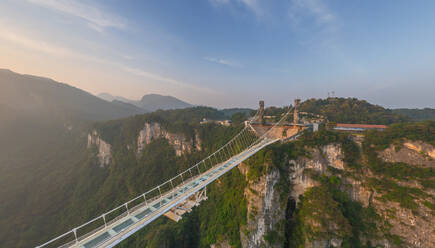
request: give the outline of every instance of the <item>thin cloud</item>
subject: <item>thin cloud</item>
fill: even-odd
[[[30,3],[41,6],[79,18],[87,22],[88,26],[93,29],[100,32],[107,28],[125,29],[126,27],[125,21],[120,17],[110,13],[103,11],[101,7],[99,7],[77,1],[59,0],[28,0]]]
[[[240,63],[233,61],[219,58],[205,57],[204,60],[214,63],[215,63],[227,66],[234,67],[242,67],[242,65]]]
[[[208,88],[202,87],[165,76],[150,72],[141,69],[128,66],[128,65],[116,62],[112,62],[111,60],[103,59],[61,46],[40,39],[34,38],[20,32],[17,28],[13,28],[0,22],[0,40],[6,41],[16,45],[18,45],[26,49],[51,55],[57,57],[78,59],[111,66],[115,67],[127,73],[149,79],[160,82],[165,83],[184,88],[195,90],[199,92],[211,94],[219,94],[216,91]]]
[[[231,1],[229,0],[209,0],[212,4],[216,6],[222,4],[227,4]]]
[[[324,1],[318,0],[291,0],[288,12],[291,27],[294,32],[298,33],[298,37],[300,37],[299,44],[302,46],[318,46],[329,47],[336,50],[336,42],[340,35],[340,22],[335,14]]]
[[[258,0],[237,0],[240,2],[250,9],[258,16],[263,16],[263,11],[259,4]]]
[[[263,10],[260,5],[258,0],[209,0],[212,5],[217,7],[225,5],[241,5],[253,12],[257,17],[262,17],[264,14]]]
[[[202,87],[187,83],[168,77],[157,74],[142,70],[142,69],[121,65],[119,66],[125,71],[141,77],[143,77],[161,82],[169,83],[170,84],[181,87],[195,90],[206,93],[213,94],[218,93],[214,90],[207,88]]]
[[[72,56],[75,54],[71,50],[51,43],[36,39],[30,38],[28,36],[20,34],[15,30],[13,31],[0,24],[0,39],[16,44],[31,50],[49,54],[62,57],[67,56]]]
[[[336,25],[336,17],[332,11],[328,7],[325,3],[319,0],[291,0],[290,4],[291,6],[289,12],[289,16],[292,21],[294,25],[297,25],[305,19],[313,19],[318,25],[333,29],[335,29]]]

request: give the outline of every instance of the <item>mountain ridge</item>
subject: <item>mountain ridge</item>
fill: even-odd
[[[159,109],[163,110],[176,109],[180,109],[184,108],[193,107],[194,105],[181,100],[175,97],[167,95],[153,94],[146,94],[139,100],[134,100],[128,99],[124,97],[118,96],[114,96],[108,93],[101,93],[97,95],[97,96],[107,101],[111,101],[115,100],[127,103],[132,104],[140,108],[153,112]]]
[[[7,69],[0,69],[0,104],[7,105],[11,108],[22,113],[42,115],[46,117],[48,116],[56,118],[60,117],[70,119],[78,119],[88,121],[94,121],[116,119],[138,114],[142,112],[135,108],[125,105],[117,105],[99,98],[85,91],[65,83],[58,82],[52,79],[24,74],[19,74]]]

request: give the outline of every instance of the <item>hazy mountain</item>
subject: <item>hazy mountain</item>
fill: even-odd
[[[127,105],[113,104],[103,100],[75,87],[46,78],[28,75],[17,74],[9,70],[0,69],[0,105],[5,105],[17,112],[26,113],[33,115],[68,120],[74,119],[85,120],[105,120],[121,118],[143,112],[137,109]]]
[[[129,99],[126,98],[121,96],[114,96],[108,93],[99,93],[101,94],[96,95],[104,100],[111,102],[115,100],[123,102],[128,103],[134,104],[136,101]]]
[[[133,100],[118,96],[114,96],[108,93],[101,93],[97,96],[107,101],[111,101],[115,100],[127,103],[133,104],[138,107],[150,111],[154,111],[160,109],[164,110],[173,109],[178,109],[192,107],[193,105],[176,98],[172,96],[165,96],[157,94],[149,94],[145,95],[138,101]]]
[[[32,211],[27,206],[37,206],[34,212],[35,216],[43,216],[56,206],[62,208],[68,206],[68,193],[72,190],[63,187],[71,180],[78,180],[73,175],[80,164],[87,159],[88,154],[86,149],[87,135],[87,126],[96,121],[109,120],[144,113],[137,107],[126,103],[108,102],[77,88],[45,78],[28,75],[21,75],[8,70],[0,69],[0,198],[2,202],[0,206],[0,226],[5,226],[7,222],[18,228],[22,222],[21,217],[27,212]],[[0,233],[0,247],[30,247],[21,243],[13,242],[9,244],[3,243],[9,238],[27,241],[29,237],[26,230],[30,230],[29,226],[16,233]],[[32,222],[36,220],[31,217]]]
[[[112,100],[111,103],[117,106],[123,107],[136,110],[139,113],[145,113],[150,112],[149,110],[139,107],[131,103],[126,102],[118,100]]]
[[[143,108],[150,109],[148,110],[154,111],[158,109],[164,109],[162,110],[172,109],[176,109],[192,107],[193,105],[190,104],[171,96],[166,96],[155,94],[147,94],[149,95],[144,95],[140,101],[139,100],[139,105]]]

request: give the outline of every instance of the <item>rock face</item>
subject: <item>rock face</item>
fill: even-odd
[[[435,148],[430,145],[420,141],[406,141],[401,148],[397,152],[395,147],[393,145],[378,154],[385,162],[401,162],[414,165],[422,165],[429,166],[435,168]]]
[[[413,210],[401,207],[398,203],[392,202],[385,203],[377,199],[379,194],[374,192],[372,204],[378,211],[383,218],[387,218],[392,226],[391,233],[401,236],[405,242],[404,247],[435,247],[435,236],[434,227],[435,219],[433,210],[426,206],[420,201],[417,209]],[[379,153],[379,157],[386,162],[401,162],[418,167],[428,167],[435,168],[435,150],[433,146],[420,141],[405,141],[398,151],[393,145]],[[405,182],[397,182],[402,185],[420,189],[429,195],[425,200],[430,203],[432,196],[432,205],[435,197],[435,190],[431,189],[424,189],[418,182],[410,180]]]
[[[392,226],[390,233],[401,236],[404,242],[400,247],[418,248],[435,247],[435,238],[434,227],[435,219],[430,209],[426,208],[425,206],[421,206],[415,211],[401,207],[397,202],[383,202],[376,199],[376,192],[371,203],[383,219],[387,219]],[[385,247],[396,247],[394,246],[387,246],[388,242],[387,241]]]
[[[109,164],[111,160],[112,156],[111,155],[111,145],[102,140],[96,130],[92,131],[94,132],[88,134],[88,140],[87,147],[89,148],[94,145],[97,147],[98,152],[97,156],[99,163],[99,167],[103,167]]]
[[[331,144],[324,146],[320,149],[311,149],[310,153],[310,158],[304,157],[300,157],[296,160],[290,160],[289,163],[292,169],[289,175],[289,179],[293,185],[291,193],[292,198],[298,201],[300,195],[302,195],[306,190],[308,188],[318,185],[318,182],[314,180],[306,173],[310,170],[320,173],[326,173],[328,166],[338,169],[342,170],[344,169],[343,156],[342,151],[340,146],[336,144]]]
[[[330,144],[319,148],[310,148],[309,156],[287,161],[290,169],[288,178],[292,185],[290,193],[290,198],[297,202],[300,195],[304,194],[307,189],[319,185],[318,181],[311,178],[312,173],[332,175],[328,167],[332,167],[339,171],[342,182],[341,190],[349,195],[352,200],[360,202],[364,208],[370,206],[380,215],[382,220],[388,221],[391,225],[390,234],[400,236],[403,242],[400,246],[394,244],[382,236],[370,239],[371,244],[382,247],[435,247],[435,234],[433,226],[435,220],[432,210],[421,202],[417,210],[412,210],[402,207],[396,202],[380,200],[384,192],[378,192],[368,186],[364,178],[375,176],[370,174],[360,177],[349,176],[353,173],[351,168],[347,168],[343,160],[344,156],[340,144]],[[255,212],[255,218],[251,219],[248,217],[247,235],[241,232],[242,247],[276,247],[264,241],[264,235],[275,229],[278,222],[286,218],[283,210],[279,203],[279,195],[272,189],[279,178],[279,172],[273,170],[267,174],[261,177],[258,182],[250,182],[245,191],[245,196],[248,201],[248,216]],[[403,143],[403,148],[397,152],[391,147],[381,153],[383,160],[393,162],[405,162],[409,164],[428,166],[433,167],[433,162],[431,155],[434,149],[430,145],[419,142],[408,142]],[[342,239],[336,237],[327,239],[311,240],[306,240],[305,247],[341,247]],[[418,183],[413,181],[403,182],[397,181],[401,185],[407,184],[412,187],[423,189]],[[434,197],[435,191],[431,189],[424,189],[426,193]],[[246,174],[247,168],[239,166],[242,173]],[[425,199],[430,202],[430,197]],[[360,238],[367,241],[366,237]]]
[[[279,170],[272,167],[269,172],[262,176],[257,181],[249,181],[244,193],[247,203],[248,218],[246,227],[240,233],[243,247],[249,248],[254,247],[282,247],[283,242],[276,242],[271,244],[264,239],[271,232],[282,232],[283,224],[286,218],[286,208],[284,203],[289,199],[280,199],[281,195],[275,187],[279,181],[281,176],[285,176],[292,183],[292,189],[290,192],[290,198],[297,202],[300,196],[309,188],[320,184],[311,178],[307,172],[310,170],[321,173],[327,173],[327,167],[333,167],[340,170],[344,170],[343,156],[341,146],[333,143],[322,147],[321,149],[310,149],[310,158],[304,157],[300,157],[296,160],[286,161],[291,169],[288,175],[281,175]],[[329,240],[314,240],[306,243],[306,247],[340,247],[342,240],[333,238]],[[242,164],[238,167],[242,174],[247,175],[249,169],[247,165]],[[353,193],[357,195],[360,193]]]
[[[395,148],[392,144],[390,147],[379,153],[379,155],[384,161],[389,162],[401,162],[413,165],[420,165],[429,166],[435,168],[435,148],[430,145],[420,141],[406,141],[400,149],[397,152]]]
[[[244,194],[247,201],[248,219],[245,233],[241,231],[241,239],[243,247],[250,247],[254,248],[259,247],[280,247],[280,244],[268,244],[263,237],[273,230],[277,229],[280,222],[285,219],[285,209],[281,209],[279,194],[274,188],[280,177],[279,171],[275,169],[269,173],[260,177],[258,181],[253,182],[249,182],[248,187],[245,188]],[[243,164],[238,167],[242,173],[246,175],[246,169]]]
[[[152,141],[159,138],[164,138],[168,140],[169,144],[173,146],[177,156],[181,156],[183,154],[192,152],[193,148],[199,151],[201,150],[201,141],[198,134],[196,133],[194,138],[189,139],[183,134],[171,133],[163,129],[159,123],[145,123],[143,128],[140,130],[137,142],[137,154],[139,155],[143,151],[144,147]]]

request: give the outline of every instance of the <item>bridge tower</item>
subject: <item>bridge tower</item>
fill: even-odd
[[[265,101],[261,100],[259,102],[259,108],[258,119],[260,124],[262,124],[264,121],[263,117],[264,115],[264,102]]]
[[[298,124],[299,122],[299,118],[298,111],[299,105],[301,100],[299,99],[295,99],[294,102],[294,119],[293,117],[294,121],[293,120],[294,124]]]

